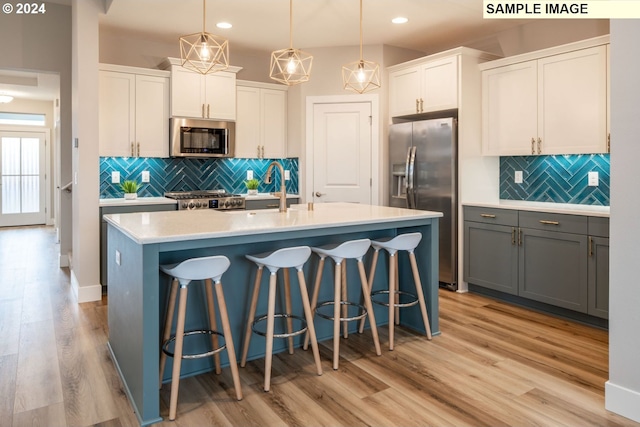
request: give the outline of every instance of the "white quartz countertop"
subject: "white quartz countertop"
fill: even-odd
[[[139,197],[132,200],[126,200],[123,198],[101,198],[99,202],[99,207],[116,206],[138,206],[142,205],[165,204],[177,204],[177,200],[172,199],[164,197]]]
[[[610,206],[585,205],[558,203],[521,201],[511,200],[501,200],[497,203],[463,203],[464,206],[470,206],[492,208],[511,209],[518,210],[542,212],[566,214],[605,217],[609,217],[610,213]]]
[[[271,193],[259,193],[255,195],[250,195],[246,193],[242,193],[244,194],[239,194],[247,200],[267,200],[276,199],[280,196],[276,196]],[[287,193],[286,196],[288,198],[298,198],[301,197],[297,194],[291,194]]]
[[[118,228],[136,242],[142,244],[170,242],[291,231],[390,222],[441,217],[443,213],[437,212],[347,203],[318,203],[309,211],[306,204],[293,205],[286,213],[280,213],[277,209],[267,210],[217,211],[213,209],[149,212],[105,215],[106,221]]]

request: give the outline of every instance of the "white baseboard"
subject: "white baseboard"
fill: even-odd
[[[615,384],[608,380],[605,384],[605,408],[610,411],[630,419],[637,422],[640,422],[640,392],[623,387]]]
[[[80,286],[78,281],[73,270],[71,270],[71,285],[75,295],[78,303],[90,302],[95,301],[100,301],[102,297],[102,288],[101,284],[92,285],[84,286]]]

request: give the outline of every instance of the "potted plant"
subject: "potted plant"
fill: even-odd
[[[249,195],[255,195],[258,193],[258,189],[260,182],[259,180],[254,178],[246,181],[245,182],[248,192]]]
[[[140,186],[139,185],[136,181],[130,180],[125,180],[121,185],[121,189],[123,190],[124,194],[124,198],[127,200],[132,200],[137,198],[137,192]]]

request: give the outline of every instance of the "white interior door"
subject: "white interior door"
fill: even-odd
[[[41,224],[46,223],[45,206],[45,134],[29,132],[7,132],[0,132],[0,226],[15,226]]]
[[[315,202],[351,202],[371,204],[372,198],[372,173],[371,169],[372,145],[372,106],[370,102],[347,102],[343,103],[323,103],[313,104],[313,198]]]

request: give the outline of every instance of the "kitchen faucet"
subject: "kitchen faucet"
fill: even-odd
[[[281,187],[279,196],[280,198],[279,208],[279,212],[287,212],[286,191],[285,180],[285,176],[284,169],[280,163],[276,161],[272,161],[269,166],[267,170],[265,179],[265,183],[269,184],[272,182],[271,177],[271,172],[274,165],[278,167],[280,171],[281,175]]]

